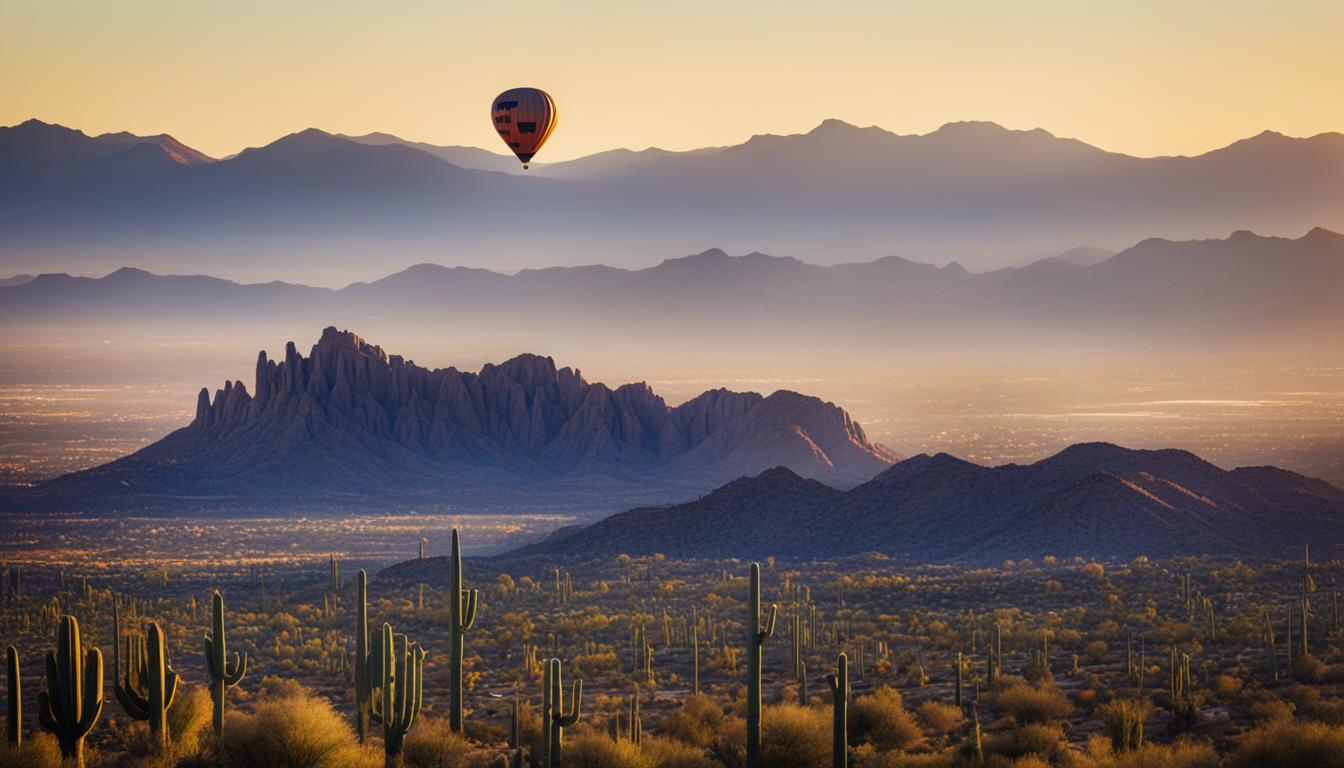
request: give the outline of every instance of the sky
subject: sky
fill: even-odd
[[[35,117],[95,133],[124,130],[145,134],[164,132],[217,157],[311,126],[342,133],[390,132],[412,140],[503,149],[491,127],[487,110],[495,94],[514,85],[544,88],[557,100],[561,122],[539,160],[561,160],[615,147],[684,149],[738,143],[757,133],[804,133],[829,116],[903,133],[925,133],[951,120],[991,120],[1013,128],[1041,128],[1115,151],[1144,155],[1200,153],[1271,128],[1296,137],[1344,129],[1338,77],[1344,70],[1344,4],[1338,0],[1107,2],[1060,0],[900,2],[741,2],[585,0],[566,2],[358,2],[347,0],[264,2],[73,2],[69,0],[0,0],[0,125]]]

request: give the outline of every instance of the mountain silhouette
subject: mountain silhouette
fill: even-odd
[[[1296,138],[1267,133],[1198,156],[1141,158],[1109,152],[1038,129],[1018,132],[990,123],[954,123],[924,135],[901,135],[831,120],[802,135],[757,135],[740,145],[686,152],[618,150],[537,168],[537,173],[499,173],[489,151],[419,145],[379,134],[347,139],[311,129],[209,164],[168,140],[127,145],[32,121],[0,131],[0,239],[23,256],[13,271],[47,271],[58,254],[73,271],[106,271],[118,254],[136,252],[184,272],[205,272],[221,251],[229,252],[234,273],[289,278],[319,273],[364,280],[389,270],[388,253],[429,261],[450,253],[509,269],[600,261],[624,267],[650,253],[685,253],[712,241],[727,250],[870,259],[900,249],[937,261],[956,260],[975,270],[1017,262],[1024,253],[1058,253],[1082,243],[1113,250],[1156,233],[1172,239],[1213,237],[1238,229],[1296,233],[1317,225],[1344,230],[1344,134]]]
[[[673,558],[839,558],[875,553],[919,563],[997,563],[1007,559],[1079,556],[1108,558],[1167,557],[1180,555],[1289,556],[1307,542],[1333,552],[1344,543],[1344,489],[1271,466],[1225,470],[1181,450],[1132,450],[1105,443],[1075,445],[1031,465],[980,466],[945,454],[916,456],[895,464],[874,478],[848,491],[836,490],[781,468],[736,480],[692,502],[623,512],[586,527],[571,528],[507,555],[588,558],[661,553]]]
[[[871,441],[840,407],[783,390],[770,395],[713,390],[671,408],[643,382],[612,388],[585,380],[577,369],[557,368],[550,358],[525,354],[474,373],[422,367],[330,326],[306,358],[290,343],[280,362],[259,354],[252,391],[241,382],[228,382],[213,394],[201,390],[193,423],[131,455],[96,468],[58,478],[38,488],[37,495],[64,504],[134,498],[353,499],[366,506],[490,487],[507,487],[595,477],[630,488],[674,484],[681,488],[707,488],[732,477],[779,464],[834,484],[855,485],[889,465],[897,457]]]
[[[1287,348],[1333,340],[1344,321],[1344,309],[1333,289],[1344,281],[1344,236],[1318,227],[1296,239],[1264,237],[1241,230],[1222,240],[1192,241],[1146,240],[1094,265],[1049,257],[1025,266],[974,274],[955,264],[939,267],[893,256],[870,262],[821,266],[755,252],[736,257],[716,248],[634,271],[599,265],[526,270],[510,275],[483,269],[420,264],[378,280],[334,290],[286,283],[242,284],[205,276],[156,276],[140,270],[120,270],[100,279],[48,274],[0,288],[0,326],[19,328],[147,328],[170,322],[183,329],[292,327],[337,318],[410,327],[469,323],[485,336],[504,328],[531,327],[534,334],[581,334],[586,338],[625,342],[659,339],[671,328],[703,332],[704,345],[825,343],[831,346],[947,343],[958,340],[1072,343],[1126,342],[1162,348],[1266,342]],[[695,312],[687,312],[686,299],[694,296]],[[375,162],[404,162],[398,154]]]

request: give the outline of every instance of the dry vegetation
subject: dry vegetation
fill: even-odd
[[[567,703],[570,680],[583,679],[580,717],[564,734],[562,766],[681,768],[747,765],[746,568],[739,562],[685,562],[621,557],[607,562],[466,562],[466,585],[480,589],[477,622],[464,635],[465,729],[455,734],[449,723],[450,647],[446,577],[424,585],[373,574],[367,591],[370,627],[389,622],[425,648],[422,708],[396,758],[385,757],[376,721],[365,745],[355,734],[355,579],[305,565],[220,575],[218,567],[143,571],[10,564],[3,575],[2,637],[20,651],[23,691],[22,745],[0,744],[0,767],[61,765],[59,744],[37,724],[38,691],[46,689],[43,659],[65,614],[79,617],[85,649],[100,646],[107,666],[104,712],[87,736],[87,766],[231,766],[257,768],[394,765],[429,768],[541,765],[545,737],[540,715],[544,659],[562,659]],[[763,601],[780,607],[775,634],[763,644],[762,768],[832,766],[832,694],[825,680],[841,650],[849,658],[848,764],[860,768],[899,766],[1041,766],[1117,768],[1232,766],[1344,766],[1344,657],[1335,589],[1341,563],[1179,561],[1094,564],[1074,561],[1018,562],[991,569],[906,567],[875,558],[836,563],[765,563]],[[123,637],[139,635],[151,619],[166,631],[169,663],[181,679],[167,717],[168,746],[152,738],[148,723],[130,718],[112,694],[112,608],[119,604]],[[216,739],[201,638],[211,632],[210,589],[228,596],[228,649],[248,654],[247,677],[228,693],[223,740]],[[514,699],[519,700],[516,749],[510,734]],[[426,560],[423,573],[447,572],[446,563]],[[956,661],[962,657],[959,706]]]

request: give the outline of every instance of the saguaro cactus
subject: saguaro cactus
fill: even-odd
[[[833,768],[847,768],[848,747],[847,726],[847,708],[850,689],[848,674],[848,658],[843,652],[838,655],[836,672],[826,676],[833,696]]]
[[[21,679],[18,650],[13,646],[8,646],[6,650],[7,688],[7,709],[6,736],[8,743],[16,747],[21,744],[22,734],[22,712]]]
[[[461,733],[463,729],[464,686],[463,681],[464,655],[464,635],[474,624],[478,602],[478,589],[463,589],[461,556],[458,530],[453,528],[451,546],[449,596],[449,633],[451,658],[450,663],[450,697],[449,724],[452,732]]]
[[[958,651],[954,663],[955,691],[954,695],[956,707],[963,708],[963,655],[961,651]]]
[[[699,641],[698,626],[693,622],[690,629],[692,652],[692,691],[693,695],[699,695],[700,691],[699,666]]]
[[[100,716],[103,708],[103,659],[98,648],[91,648],[87,654],[83,651],[78,623],[75,617],[67,615],[61,618],[58,633],[57,648],[49,652],[46,660],[47,690],[39,693],[39,719],[42,727],[56,736],[63,756],[77,768],[84,767],[84,739]]]
[[[372,696],[372,684],[370,676],[369,634],[367,624],[367,572],[361,568],[357,576],[357,592],[355,609],[357,620],[354,669],[357,710],[356,727],[358,739],[361,744],[365,743],[368,735]]]
[[[779,607],[775,604],[771,604],[769,616],[764,627],[761,626],[760,596],[761,592],[759,563],[751,563],[748,603],[747,649],[748,655],[747,726],[747,745],[746,756],[748,768],[760,768],[761,752],[762,670],[762,650],[764,642],[773,635]]]
[[[370,671],[372,680],[380,694],[372,710],[372,718],[383,726],[386,768],[395,768],[401,765],[404,739],[419,713],[423,702],[423,662],[425,654],[418,643],[412,644],[407,636],[401,636],[401,653],[397,654],[394,634],[391,626],[384,622],[370,663],[374,666]]]
[[[226,692],[228,688],[235,687],[245,675],[248,661],[246,652],[241,657],[235,652],[231,661],[227,658],[224,625],[224,607],[221,594],[217,590],[212,593],[212,619],[213,633],[205,637],[205,656],[213,703],[213,726],[217,737],[222,737]]]
[[[563,728],[572,727],[577,723],[581,713],[582,680],[576,680],[572,685],[572,700],[568,709],[565,708],[563,696],[562,666],[559,658],[552,658],[547,663],[544,679],[543,704],[542,720],[543,724],[543,768],[559,768],[561,764],[561,752],[563,741]]]
[[[114,693],[126,714],[136,720],[148,721],[151,734],[162,750],[167,748],[170,739],[167,712],[173,703],[179,676],[169,666],[164,633],[157,622],[149,622],[144,647],[146,655],[141,666],[140,680],[133,682],[129,663],[125,679],[114,684]],[[120,674],[119,654],[115,657],[114,674]]]
[[[630,697],[629,704],[629,737],[631,742],[637,745],[642,742],[642,718],[640,712],[639,691],[637,686],[634,692]]]

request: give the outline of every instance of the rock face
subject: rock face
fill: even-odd
[[[1344,543],[1344,489],[1271,466],[1225,470],[1180,450],[1141,451],[1095,442],[1076,445],[1036,464],[985,467],[944,454],[916,456],[896,464],[870,481],[843,493],[779,468],[729,484],[691,503],[628,511],[583,528],[569,529],[510,555],[592,557],[662,553],[670,557],[835,558],[874,552],[910,561],[995,563],[1008,559],[1079,555],[1122,558],[1192,554],[1292,556],[1307,541],[1322,558],[1337,555]]]
[[[550,358],[526,354],[472,373],[450,368],[429,371],[347,332],[328,327],[306,358],[290,342],[280,362],[259,354],[252,393],[241,381],[227,383],[212,396],[202,389],[193,423],[144,450],[107,465],[57,479],[46,486],[51,492],[181,495],[444,493],[460,482],[511,485],[598,475],[631,484],[652,478],[708,487],[782,463],[800,474],[844,486],[864,482],[896,459],[888,450],[872,442],[842,408],[785,390],[767,396],[716,389],[673,408],[642,382],[612,388],[585,380],[577,369],[557,368]]]

